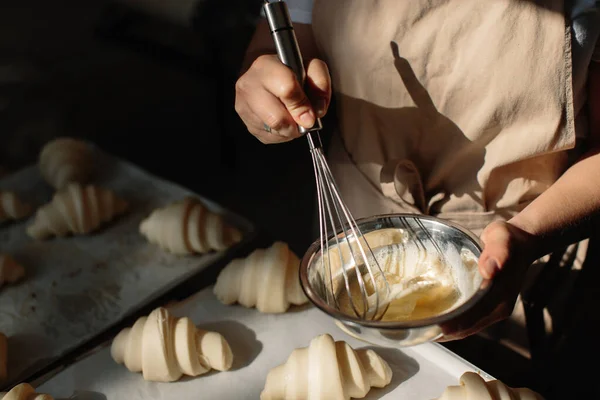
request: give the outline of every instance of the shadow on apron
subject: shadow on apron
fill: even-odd
[[[478,234],[495,219],[508,220],[553,184],[568,167],[570,154],[576,146],[572,85],[570,25],[564,16],[564,0],[523,0],[483,1],[479,0],[415,1],[314,0],[313,30],[322,55],[331,71],[338,112],[339,128],[328,151],[329,163],[342,195],[355,218],[388,213],[422,213],[450,220]],[[532,365],[541,365],[552,359],[577,318],[570,308],[586,254],[587,241],[556,252],[532,265],[512,317],[487,329],[479,335],[509,348],[526,359],[533,355]]]
[[[477,335],[512,350],[531,362],[527,372],[530,376],[523,382],[523,386],[535,387],[538,391],[552,390],[553,380],[547,379],[559,370],[554,361],[564,350],[573,330],[582,323],[572,309],[581,307],[581,296],[576,295],[584,262],[591,265],[600,261],[600,256],[589,258],[588,253],[588,239],[554,252],[536,262],[531,266],[511,317],[487,328]],[[383,213],[410,213],[431,215],[454,222],[479,235],[488,224],[495,220],[508,220],[528,205],[529,201],[520,202],[516,205],[487,211],[455,211],[439,212],[450,199],[443,191],[427,191],[419,167],[409,158],[390,160],[380,167],[379,185],[373,183],[365,169],[379,167],[364,160],[365,152],[357,159],[350,154],[342,138],[337,133],[332,139],[328,154],[332,170],[345,201],[356,219]],[[447,149],[468,152],[468,168],[452,165],[455,175],[463,177],[475,174],[485,158],[485,141],[464,150],[467,140],[458,127],[436,110],[425,90],[418,82],[407,60],[397,57],[396,66],[418,107],[384,110],[374,105],[342,95],[337,95],[347,107],[365,110],[362,123],[381,126],[399,124],[404,119],[421,120],[423,125],[441,130],[440,140]],[[499,173],[493,170],[491,176],[505,175],[499,179],[512,180],[511,173],[519,176],[521,182],[550,180],[535,169],[524,169],[512,165]],[[460,209],[463,200],[465,210],[469,210],[471,201],[484,202],[481,186],[476,186],[453,193],[453,209]],[[540,165],[547,167],[546,172],[552,175],[560,175],[561,166],[574,154],[556,153],[538,155]],[[532,199],[548,187],[543,185],[535,186],[529,188]],[[473,176],[469,181],[477,181]]]
[[[475,357],[471,361],[482,367],[490,365],[487,372],[494,374],[493,368],[502,368],[486,358],[498,353],[485,348],[491,342],[517,354],[525,365],[515,367],[510,379],[514,382],[522,382],[522,386],[532,387],[541,393],[556,392],[564,389],[563,377],[565,368],[579,370],[575,362],[580,363],[586,359],[584,353],[575,354],[569,350],[585,330],[596,333],[600,327],[600,314],[590,319],[590,312],[600,310],[600,297],[593,282],[600,282],[600,235],[558,250],[534,263],[530,268],[511,317],[487,328],[476,335],[486,340],[480,341],[465,339],[448,347],[459,349],[470,346],[467,352]],[[390,196],[382,196],[380,192],[353,163],[343,146],[338,134],[332,138],[329,154],[330,164],[345,201],[351,210],[358,210],[354,218],[386,213],[409,213],[422,214],[420,207],[426,194],[420,191],[421,185],[418,172],[410,162],[399,162],[394,175],[405,179],[402,184],[388,182],[388,190],[393,187],[395,192]],[[479,235],[486,225],[496,219],[507,220],[527,205],[522,204],[516,208],[477,213],[450,213],[433,215],[461,225]],[[561,362],[565,357],[570,360],[567,364]],[[317,238],[319,233],[317,228],[313,233]],[[574,382],[580,377],[574,377],[570,379]],[[580,287],[588,285],[584,292]],[[591,274],[595,279],[587,279]],[[506,375],[506,369],[501,374]]]

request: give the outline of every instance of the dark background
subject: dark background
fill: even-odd
[[[301,140],[278,146],[265,146],[248,134],[234,110],[234,87],[245,48],[249,41],[261,6],[261,1],[251,0],[220,1],[206,0],[197,2],[197,11],[187,27],[129,8],[118,2],[91,1],[81,2],[74,1],[9,0],[1,2],[0,20],[0,166],[12,171],[35,162],[40,149],[50,138],[64,135],[89,139],[107,151],[127,159],[160,176],[179,183],[220,203],[245,216],[278,239],[287,241],[300,255],[314,239],[307,216],[312,217],[314,210],[314,185],[313,168],[306,141]]]
[[[73,136],[90,140],[109,152],[129,160],[162,177],[179,183],[250,219],[259,227],[264,241],[283,240],[300,256],[315,238],[312,223],[315,212],[313,168],[306,142],[302,140],[275,146],[265,146],[249,135],[234,110],[234,88],[244,51],[258,18],[261,0],[199,0],[193,18],[182,25],[129,8],[118,2],[58,0],[2,0],[0,7],[0,166],[9,171],[35,163],[41,147],[55,136]],[[537,367],[521,356],[481,337],[473,337],[445,345],[511,386],[553,387],[544,393],[550,398],[569,398],[559,394],[557,386],[569,389],[569,381],[549,385],[543,375],[535,374]],[[326,138],[334,121],[329,115],[324,121]],[[586,352],[581,343],[572,345],[574,353]],[[564,369],[577,370],[580,366],[573,364]]]

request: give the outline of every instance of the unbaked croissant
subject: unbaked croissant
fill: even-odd
[[[8,376],[7,362],[8,362],[7,352],[8,350],[7,337],[0,331],[0,383],[6,380]]]
[[[164,207],[156,209],[140,224],[139,231],[152,243],[173,254],[182,255],[197,253],[204,253],[214,250],[224,250],[241,240],[241,233],[226,223],[221,215],[211,212],[197,199],[190,197],[186,197],[181,200],[171,203]]]
[[[9,392],[0,392],[0,400],[54,400],[53,397],[47,394],[41,394],[37,393],[33,387],[27,383],[22,383],[12,388]]]
[[[0,288],[5,283],[14,283],[20,280],[24,276],[25,272],[24,268],[18,263],[10,256],[6,254],[0,254]]]
[[[28,235],[35,239],[45,239],[55,235],[61,237],[70,234],[87,234],[94,231],[104,224],[110,221],[127,210],[128,203],[115,195],[112,191],[92,185],[83,186],[73,183],[55,193],[52,201],[38,209],[33,223],[28,226],[27,231]]]
[[[364,398],[372,387],[383,388],[391,382],[392,371],[388,364],[377,353],[369,349],[354,350],[345,341],[335,341],[329,334],[323,334],[313,339],[308,347],[294,350],[285,363],[274,368],[268,373],[265,386],[260,396],[260,400],[345,400],[353,398]]]
[[[170,382],[178,380],[182,375],[197,376],[205,373],[212,369],[220,371],[225,371],[231,368],[233,357],[229,344],[221,334],[198,329],[188,317],[178,318],[170,316],[167,310],[161,307],[151,312],[149,316],[139,318],[132,327],[123,329],[114,339],[111,348],[111,356],[118,364],[123,364],[132,372],[142,372],[144,379],[149,381]]]
[[[19,198],[14,192],[8,191],[0,191],[0,223],[10,219],[13,220],[18,220],[24,218],[28,216],[33,212],[33,208],[28,204],[22,202]]]
[[[480,375],[472,372],[466,372],[460,377],[460,386],[450,386],[446,388],[442,395],[436,400],[467,400],[471,399],[482,400],[544,400],[542,396],[526,388],[511,388],[496,380],[486,382]]]
[[[236,302],[246,307],[256,307],[260,312],[269,313],[281,313],[286,311],[291,304],[300,305],[306,303],[307,299],[303,292],[299,282],[298,273],[300,261],[296,255],[291,251],[286,243],[278,241],[266,249],[257,249],[245,258],[232,260],[220,273],[215,284],[213,291],[217,298],[224,304],[232,304]]]
[[[66,137],[62,137],[51,140],[45,145],[40,153],[39,162],[40,173],[46,182],[56,189],[61,189],[70,183],[77,183],[84,184],[89,181],[93,167],[94,160],[91,148],[84,141]]]

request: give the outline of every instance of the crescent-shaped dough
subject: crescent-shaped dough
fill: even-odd
[[[192,197],[186,197],[181,200],[170,203],[164,207],[153,210],[151,214],[141,222],[139,229],[140,233],[147,238],[149,242],[157,245],[167,252],[179,255],[184,255],[196,253],[200,254],[215,250],[219,251],[224,250],[237,243],[242,239],[241,232],[226,223],[221,215],[212,212],[197,199]]]
[[[232,304],[236,302],[246,307],[255,307],[262,313],[281,313],[286,311],[291,304],[300,305],[308,301],[301,288],[298,274],[300,259],[291,251],[286,243],[278,241],[266,249],[257,249],[245,258],[232,260],[220,273],[215,284],[213,291],[217,298],[224,304]]]
[[[510,388],[498,380],[486,381],[478,374],[471,372],[465,372],[460,379],[460,385],[447,387],[441,396],[436,400],[545,400],[542,396],[527,388]]]
[[[7,355],[8,349],[7,337],[0,331],[0,383],[6,380],[8,376],[8,370],[7,365],[8,359]]]
[[[29,204],[22,202],[19,198],[14,192],[10,191],[0,191],[0,223],[1,223],[7,220],[18,220],[30,216],[33,212],[33,207]]]
[[[83,186],[73,183],[56,192],[51,202],[39,208],[32,223],[27,228],[28,235],[35,239],[42,240],[54,236],[62,237],[71,234],[88,234],[96,230],[127,210],[128,203],[115,195],[112,191],[92,185]]]
[[[23,267],[14,260],[10,255],[4,254],[0,254],[0,288],[5,283],[14,283],[20,280],[25,275],[25,271]]]
[[[33,387],[27,383],[22,383],[12,388],[9,392],[0,392],[0,400],[54,400],[53,397],[47,394],[43,394],[37,393]]]
[[[54,188],[59,190],[65,187],[70,183],[77,183],[84,184],[89,181],[93,167],[93,154],[91,148],[84,142],[80,140],[66,137],[60,137],[50,141],[45,145],[40,153],[39,160],[39,164],[40,172],[44,180]]]
[[[392,371],[387,363],[374,351],[370,349],[353,350],[345,341],[335,341],[329,334],[323,334],[313,339],[308,347],[294,350],[286,362],[274,368],[268,373],[265,386],[260,396],[260,400],[348,400],[352,398],[364,398],[372,387],[382,388],[388,385],[392,378]]]
[[[114,339],[111,348],[111,356],[118,364],[123,364],[132,372],[142,372],[144,379],[149,381],[170,382],[180,379],[182,375],[197,376],[205,373],[212,369],[220,371],[230,370],[233,360],[233,355],[226,339],[220,333],[205,331],[197,328],[189,318],[173,318],[166,309],[160,307],[151,312],[148,317],[140,317],[132,327],[123,329]]]

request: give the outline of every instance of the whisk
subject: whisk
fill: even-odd
[[[361,319],[379,319],[385,312],[386,303],[379,300],[381,290],[377,290],[377,276],[383,284],[383,290],[390,293],[390,287],[379,264],[376,259],[371,248],[363,236],[350,211],[344,202],[324,155],[320,134],[322,122],[318,118],[310,130],[298,125],[299,132],[306,135],[313,163],[316,183],[319,215],[319,225],[321,248],[321,259],[322,267],[329,278],[328,303],[339,308],[337,297],[333,290],[334,277],[330,260],[329,237],[333,233],[340,260],[345,289],[351,298],[351,279],[354,278],[360,289],[360,302],[350,301],[354,314]],[[264,0],[264,9],[280,61],[292,70],[300,83],[304,85],[306,74],[301,54],[286,3],[281,0],[271,2]],[[351,267],[347,267],[341,249],[342,244],[346,245],[353,262]],[[368,294],[366,278],[370,281],[375,292]],[[343,232],[336,236],[337,231]]]
[[[327,284],[327,303],[339,310],[341,308],[336,289],[340,282],[346,292],[350,307],[355,316],[364,320],[381,320],[392,300],[428,287],[436,283],[426,279],[412,279],[404,284],[391,286],[374,253],[342,198],[338,187],[324,155],[320,134],[322,123],[318,118],[310,130],[298,125],[299,132],[307,137],[314,168],[317,192],[319,219],[321,268]],[[304,85],[306,75],[303,61],[286,3],[282,0],[272,1],[264,0],[263,6],[280,61],[293,71],[301,85]],[[407,222],[406,228],[414,232]],[[341,283],[340,272],[343,278]]]

